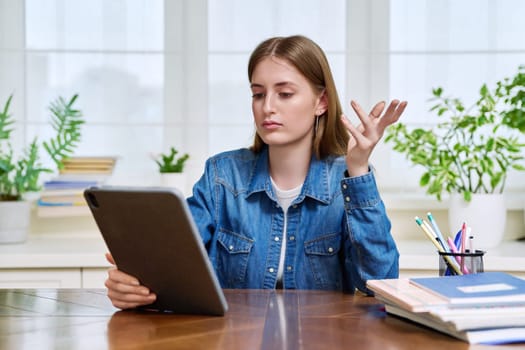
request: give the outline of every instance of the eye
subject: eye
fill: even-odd
[[[280,92],[279,95],[280,97],[285,98],[289,98],[293,96],[293,93],[289,92]]]
[[[264,98],[265,94],[263,93],[253,93],[252,95],[252,99],[259,99]]]

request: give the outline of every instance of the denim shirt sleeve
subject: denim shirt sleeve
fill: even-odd
[[[209,159],[206,163],[204,172],[200,179],[194,184],[192,196],[187,199],[187,202],[199,232],[202,237],[204,245],[208,247],[210,240],[215,229],[216,220],[215,219],[217,207],[215,201],[213,179],[213,167],[212,163]]]
[[[391,233],[391,224],[386,214],[385,206],[380,197],[372,171],[364,175],[356,177],[345,177],[341,182],[342,197],[344,201],[346,224],[345,230],[349,236],[349,245],[345,247],[347,252],[345,262],[347,271],[351,273],[351,278],[357,288],[365,293],[372,294],[366,287],[366,280],[374,279],[397,278],[399,273],[399,254]]]

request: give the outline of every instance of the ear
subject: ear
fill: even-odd
[[[328,107],[328,101],[326,93],[326,91],[323,91],[321,95],[319,97],[315,115],[319,116],[323,114],[327,111]]]

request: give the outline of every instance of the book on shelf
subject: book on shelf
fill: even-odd
[[[37,202],[37,206],[72,206],[87,205],[87,204],[84,198],[80,196],[44,196],[39,198]]]
[[[85,180],[81,179],[75,180],[63,180],[59,178],[57,179],[44,182],[44,187],[42,192],[43,196],[49,190],[76,190],[83,189],[100,184],[100,181],[92,180]]]
[[[62,163],[65,165],[89,164],[97,164],[95,165],[102,164],[109,165],[113,166],[116,162],[117,158],[116,156],[76,156],[74,157],[70,157],[63,160]]]
[[[94,173],[107,174],[111,174],[114,168],[116,161],[117,157],[71,157],[62,161],[63,167],[59,172],[61,174],[66,174],[70,173],[79,174],[87,174]]]
[[[89,176],[94,177],[98,176],[102,178],[112,174],[117,160],[117,157],[97,157],[73,157],[62,160],[63,168],[59,170],[59,175],[64,178],[67,174],[73,178],[77,175],[81,177],[84,176]]]
[[[54,217],[67,216],[90,215],[83,193],[85,189],[103,184],[112,173],[116,163],[117,157],[101,156],[87,156],[85,157],[73,157],[63,160],[63,168],[59,170],[58,176],[44,183],[42,192],[37,203],[37,215],[41,217]]]
[[[470,343],[498,344],[520,342],[525,342],[525,301],[522,297],[523,285],[525,281],[511,275],[500,272],[486,272],[478,274],[436,277],[371,280],[367,281],[367,287],[374,292],[377,299],[385,304],[386,312],[412,321],[434,329]],[[450,288],[463,288],[464,285],[471,293],[490,293],[490,297],[485,295],[486,299],[482,299],[478,296],[470,302],[451,303],[450,298]],[[494,289],[501,288],[507,290],[509,285],[514,291],[513,297],[501,290],[501,296],[505,295],[505,302],[496,298],[498,293]],[[492,289],[492,292],[478,290]],[[454,282],[449,281],[453,276]],[[508,287],[501,287],[504,283]],[[444,291],[442,294],[436,290]]]
[[[89,168],[82,168],[78,167],[80,168],[67,169],[63,169],[58,172],[62,175],[67,174],[73,174],[86,175],[90,174],[97,175],[108,175],[112,173],[112,169],[96,168],[91,167]]]
[[[41,193],[41,198],[46,197],[52,197],[73,196],[83,196],[83,193],[85,188],[83,187],[78,187],[80,188],[60,189],[61,188],[54,189],[45,188]]]
[[[85,187],[75,189],[75,193],[70,193],[71,189],[59,190],[55,190],[51,193],[47,193],[44,189],[36,203],[36,212],[39,217],[54,217],[69,216],[90,215],[87,203],[82,195]],[[63,194],[59,193],[63,190]]]
[[[38,216],[48,218],[54,218],[76,216],[88,216],[91,214],[88,205],[77,205],[75,206],[37,206],[37,212]]]

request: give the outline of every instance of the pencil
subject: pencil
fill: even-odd
[[[466,249],[465,244],[466,246],[466,238],[467,232],[466,234],[467,227],[465,222],[463,222],[461,230],[461,247],[460,249],[461,253],[464,253]]]
[[[448,240],[448,244],[452,253],[460,253],[456,248],[452,240],[453,239],[449,237]],[[461,271],[466,274],[470,273],[466,266],[461,266]],[[461,263],[462,259],[463,258],[455,254],[455,258],[458,263]]]
[[[432,226],[437,237],[439,238],[442,245],[445,250],[445,251],[449,252],[449,249],[446,243],[445,242],[444,236],[442,234],[437,223],[434,219],[430,211],[429,213],[428,211],[427,216],[429,221]]]
[[[466,246],[465,248],[466,243],[467,227],[465,222],[464,221],[462,226],[461,233],[461,247],[460,251],[462,254],[465,253],[466,249]],[[464,258],[463,256],[460,263],[461,268],[462,272],[464,268]]]
[[[423,231],[440,252],[446,252],[443,247],[432,233],[423,223],[425,223],[420,218],[416,216],[415,220],[419,227],[421,227]],[[451,256],[444,255],[442,256],[448,264],[458,275],[462,275],[461,271],[456,265],[450,257]]]

